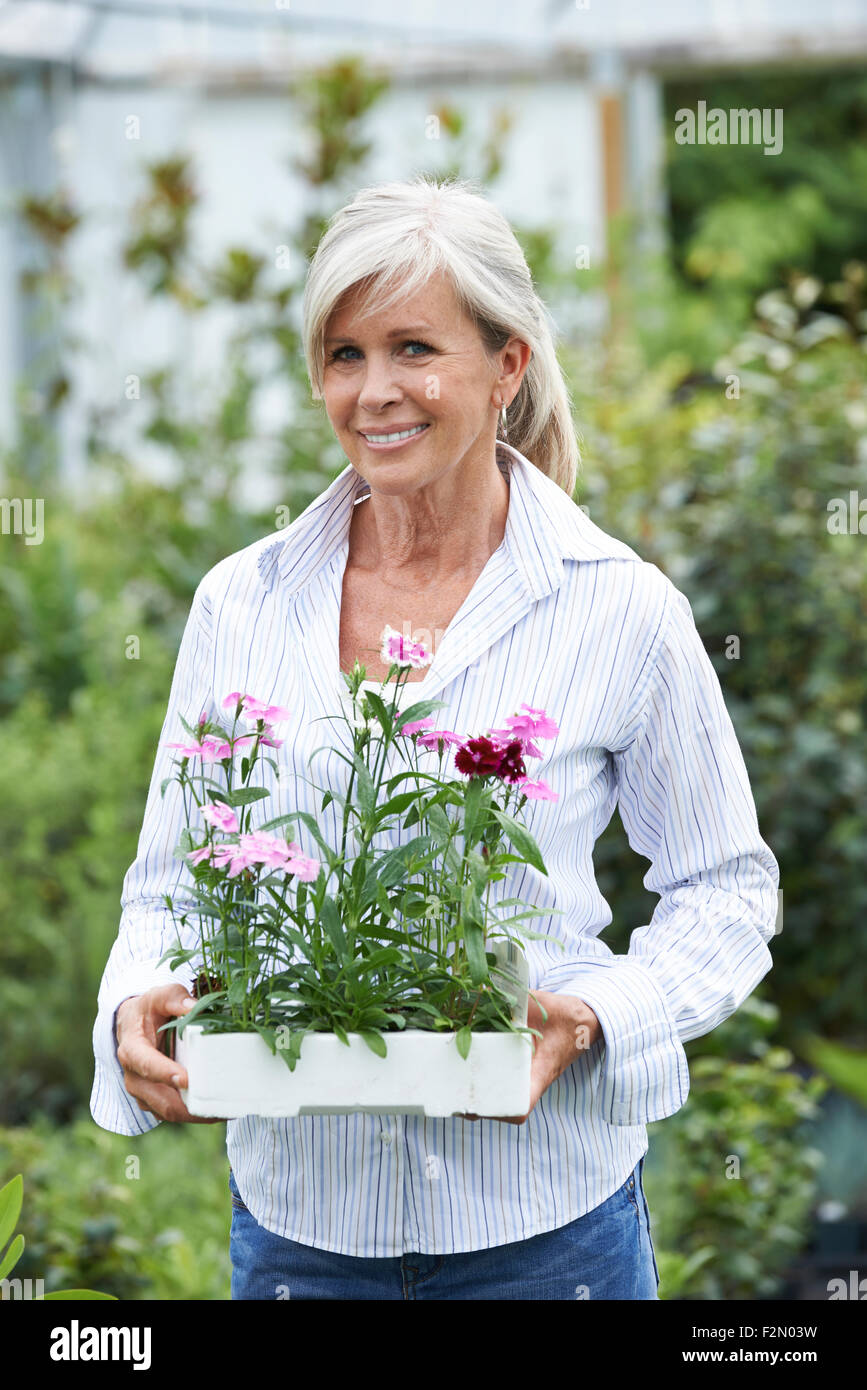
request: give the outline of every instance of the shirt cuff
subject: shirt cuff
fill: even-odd
[[[676,1112],[687,1100],[690,1081],[687,1061],[682,1042],[662,991],[648,968],[626,957],[616,957],[609,962],[563,965],[549,972],[536,988],[580,998],[597,1014],[602,1030],[602,1063],[598,1101],[599,1113],[609,1123],[622,1126],[642,1125],[662,1119]]]
[[[127,1135],[141,1134],[155,1127],[162,1121],[150,1112],[143,1111],[134,1097],[127,1092],[123,1077],[123,1070],[117,1058],[115,1019],[117,1010],[126,998],[143,993],[158,985],[179,983],[190,989],[193,979],[193,972],[182,967],[174,972],[168,962],[161,966],[153,963],[144,963],[129,970],[112,982],[111,990],[101,996],[93,1033],[95,1068],[90,1104],[91,1115],[99,1126],[112,1132]]]

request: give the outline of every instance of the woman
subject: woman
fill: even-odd
[[[761,838],[743,757],[687,601],[659,569],[598,528],[572,500],[578,452],[550,327],[521,250],[505,219],[472,184],[418,179],[363,190],[333,218],[310,266],[304,300],[305,348],[311,379],[349,463],[333,484],[286,529],[222,560],[200,582],[182,641],[136,859],[124,880],[122,921],[100,991],[92,1114],[103,1127],[129,1134],[190,1117],[178,1094],[187,1077],[155,1047],[160,1024],[192,1007],[186,987],[156,962],[178,934],[161,900],[179,881],[176,845],[183,808],[158,793],[172,766],[162,743],[238,686],[294,711],[282,752],[294,805],[316,812],[326,834],[337,832],[302,778],[341,787],[342,763],[323,743],[321,718],[334,714],[356,658],[376,680],[388,674],[378,652],[386,623],[433,650],[431,667],[409,675],[440,701],[440,727],[478,732],[522,708],[548,711],[561,730],[537,768],[558,799],[530,801],[524,810],[549,872],[514,865],[501,890],[552,911],[533,926],[551,937],[526,945],[538,1040],[528,1114],[497,1119],[354,1114],[229,1121],[226,1141],[231,1164],[233,1298],[655,1299],[658,1279],[642,1182],[648,1123],[672,1114],[686,1101],[689,1079],[683,1045],[729,1016],[770,968],[779,876],[775,857]],[[593,879],[592,848],[618,803],[632,848],[652,861],[644,884],[661,896],[651,921],[633,933],[628,954],[616,957],[598,936],[612,916]]]

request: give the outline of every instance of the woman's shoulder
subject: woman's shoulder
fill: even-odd
[[[257,602],[279,584],[290,593],[308,580],[318,567],[328,562],[342,526],[347,523],[358,477],[348,464],[329,485],[285,525],[227,556],[212,567],[200,582],[214,601],[219,602],[231,593],[242,594]]]
[[[230,598],[245,596],[252,601],[260,600],[268,586],[268,575],[272,564],[286,544],[286,528],[266,535],[227,555],[213,565],[201,578],[195,596],[213,610]]]
[[[637,604],[655,608],[667,608],[679,591],[672,580],[659,565],[644,556],[630,544],[609,533],[590,519],[585,510],[575,504],[562,518],[565,522],[560,532],[561,550],[576,591],[590,586],[595,593],[604,595],[607,606],[620,604],[632,608]]]

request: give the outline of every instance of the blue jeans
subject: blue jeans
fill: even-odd
[[[562,1227],[523,1240],[474,1251],[442,1254],[407,1253],[392,1257],[358,1257],[316,1248],[281,1237],[260,1226],[241,1200],[231,1171],[232,1215],[230,1250],[232,1264],[231,1299],[438,1300],[601,1300],[656,1300],[659,1277],[650,1232],[649,1214],[642,1184],[643,1156],[624,1184],[598,1207]]]

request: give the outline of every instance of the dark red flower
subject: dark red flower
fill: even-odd
[[[477,737],[469,740],[458,749],[455,755],[455,765],[458,771],[470,776],[488,776],[497,774],[502,760],[503,749],[485,737]]]
[[[527,774],[522,758],[522,745],[520,740],[515,740],[505,745],[496,743],[483,736],[469,740],[457,750],[455,757],[455,768],[466,775],[479,777],[496,776],[514,783],[523,779]]]
[[[511,741],[502,751],[500,765],[497,771],[499,777],[513,783],[517,782],[526,777],[526,769],[522,757],[522,740]]]

